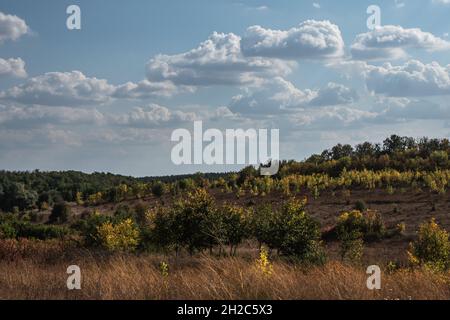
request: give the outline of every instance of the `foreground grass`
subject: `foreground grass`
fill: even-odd
[[[174,258],[152,255],[107,254],[96,252],[75,250],[60,243],[39,243],[24,241],[0,241],[0,299],[193,299],[286,299],[290,300],[307,299],[450,299],[450,273],[438,274],[417,270],[403,270],[391,274],[383,273],[381,291],[371,291],[366,288],[367,276],[363,267],[354,267],[337,262],[331,262],[321,267],[314,267],[306,269],[296,265],[280,261],[273,262],[273,270],[270,275],[262,272],[253,258],[216,258],[207,256]],[[71,263],[80,266],[82,274],[82,290],[68,291],[66,285],[67,276],[66,269]],[[166,261],[169,265],[168,275],[163,275],[160,268],[160,261]]]

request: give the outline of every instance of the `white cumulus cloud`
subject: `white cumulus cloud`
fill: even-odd
[[[16,58],[4,59],[0,58],[0,77],[9,76],[17,77],[19,78],[26,77],[27,73],[25,69],[25,62],[21,59],[20,58]]]
[[[372,31],[358,35],[351,47],[352,55],[354,59],[364,60],[381,59],[395,59],[405,57],[407,54],[405,50],[409,48],[424,49],[429,51],[450,50],[450,42],[442,39],[428,32],[425,32],[418,28],[406,29],[400,26],[387,25],[377,27]]]
[[[51,72],[29,79],[23,84],[13,87],[1,93],[0,98],[14,101],[26,104],[35,104],[53,106],[70,106],[84,104],[104,103],[108,101],[109,97],[114,91],[114,86],[110,85],[107,80],[87,77],[79,71],[74,71],[70,72]]]
[[[13,40],[13,41],[18,39],[29,32],[29,28],[24,20],[14,15],[11,15],[0,12],[0,43],[1,43],[7,40]]]
[[[180,88],[175,87],[171,82],[163,82],[153,83],[147,80],[136,83],[130,82],[116,86],[111,84],[106,80],[93,77],[89,77],[78,71],[72,71],[70,72],[51,72],[31,78],[21,84],[0,92],[0,99],[25,104],[32,104],[50,106],[77,106],[108,103],[114,99],[146,99],[156,97],[166,97],[171,96],[179,92]],[[2,69],[0,59],[0,71]]]
[[[307,20],[296,27],[286,30],[278,30],[266,29],[260,26],[253,26],[248,28],[246,33],[242,39],[242,50],[245,55],[255,57],[255,56],[294,60],[301,59],[326,59],[340,57],[344,54],[344,42],[340,30],[338,26],[328,21],[323,21]]]
[[[262,115],[271,114],[278,114],[281,112],[291,112],[298,109],[305,108],[352,104],[359,99],[356,92],[342,85],[334,83],[329,83],[326,87],[316,90],[307,89],[303,90],[298,89],[293,83],[279,77],[267,82],[263,87],[251,92],[235,96],[230,103],[229,108],[233,113]]]
[[[436,62],[425,64],[416,60],[411,60],[403,65],[398,66],[394,66],[389,63],[379,66],[366,65],[366,83],[369,90],[377,94],[394,97],[409,97],[443,95],[450,95],[450,65],[442,66]]]
[[[157,55],[147,63],[147,79],[153,82],[172,81],[175,85],[192,86],[233,85],[252,84],[256,83],[263,78],[271,76],[288,74],[293,67],[292,63],[280,61],[275,59],[266,59],[258,57],[251,58],[247,58],[242,55],[241,48],[241,38],[233,33],[226,34],[215,32],[205,41],[196,48],[182,54],[170,55]]]

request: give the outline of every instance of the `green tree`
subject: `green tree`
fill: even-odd
[[[235,254],[238,247],[242,242],[249,234],[249,216],[248,211],[241,207],[232,205],[224,205],[221,209],[220,213],[222,220],[224,237],[226,244],[230,246],[230,255]]]
[[[199,188],[192,192],[184,199],[177,202],[173,208],[175,216],[175,224],[174,229],[177,234],[176,242],[179,247],[185,247],[191,254],[197,251],[201,251],[212,247],[220,242],[220,237],[222,233],[220,216],[216,207],[214,199],[208,193],[205,189]]]
[[[276,242],[278,242],[280,252],[284,255],[291,256],[303,262],[312,263],[324,263],[324,257],[323,251],[320,245],[320,239],[321,235],[319,223],[309,216],[305,211],[306,199],[302,201],[292,198],[283,204],[283,206],[276,222],[275,231],[278,231]]]
[[[24,183],[17,182],[13,182],[4,184],[0,193],[0,209],[7,211],[11,211],[15,206],[20,210],[25,210],[33,208],[36,204],[38,199],[38,195],[36,191],[28,189]]]
[[[174,249],[178,253],[180,246],[179,241],[179,229],[180,225],[177,223],[176,218],[175,211],[170,208],[161,206],[157,208],[149,210],[146,216],[146,223],[144,228],[142,228],[142,244],[145,249],[155,249],[166,251]]]

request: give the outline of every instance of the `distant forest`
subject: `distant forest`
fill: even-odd
[[[189,175],[138,178],[107,173],[97,173],[88,174],[76,171],[44,172],[37,170],[31,172],[27,171],[0,171],[0,210],[5,211],[24,210],[39,207],[43,203],[50,205],[63,201],[72,202],[81,202],[86,200],[89,195],[101,194],[112,202],[118,198],[118,186],[128,186],[133,192],[137,193],[146,188],[155,191],[162,185],[173,184],[182,189],[185,185],[193,183],[199,185],[205,180],[212,181],[219,179],[227,181],[231,179],[238,186],[244,183],[247,177],[257,175],[258,171],[253,167],[247,167],[239,172],[233,173],[200,173]],[[337,178],[344,170],[368,170],[377,171],[392,169],[402,172],[407,171],[433,171],[450,169],[450,163],[448,159],[450,151],[450,143],[448,139],[434,139],[424,138],[418,139],[393,135],[381,143],[375,144],[367,142],[353,146],[339,144],[319,154],[315,154],[303,161],[282,161],[279,173],[272,179],[281,179],[287,176],[296,174],[301,175],[324,174]]]

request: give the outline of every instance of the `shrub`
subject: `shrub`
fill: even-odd
[[[152,192],[155,196],[159,198],[163,196],[165,191],[165,187],[163,183],[161,182],[156,182],[152,187]]]
[[[5,239],[14,239],[25,238],[32,239],[45,240],[57,238],[61,238],[68,234],[69,230],[66,228],[58,226],[47,225],[37,224],[33,224],[27,221],[22,221],[13,216],[9,216],[0,223],[0,238]]]
[[[176,242],[178,247],[186,247],[191,254],[195,251],[201,251],[208,248],[210,249],[220,241],[220,237],[223,233],[221,220],[213,198],[208,193],[205,189],[200,188],[188,194],[188,196],[175,204],[174,209],[174,224],[173,229],[176,234]]]
[[[358,211],[363,212],[367,210],[367,206],[365,202],[362,200],[358,200],[355,204],[355,205],[354,209]]]
[[[17,234],[16,230],[11,223],[7,222],[5,222],[0,224],[0,239],[12,239],[17,238]]]
[[[134,208],[135,219],[137,223],[139,226],[143,226],[146,222],[146,215],[149,209],[147,205],[141,202],[137,203]]]
[[[70,216],[70,208],[67,203],[63,202],[58,202],[60,203],[55,204],[49,217],[50,222],[53,223],[57,222],[60,223],[64,223],[68,221]]]
[[[223,237],[226,244],[230,246],[230,254],[235,254],[238,246],[249,233],[249,215],[247,211],[241,207],[229,205],[224,205],[221,210],[221,215],[223,226]]]
[[[339,240],[343,241],[348,240],[363,239],[367,241],[380,240],[385,236],[385,226],[381,216],[378,212],[367,210],[364,214],[357,210],[354,210],[350,212],[345,212],[338,218],[338,222],[336,226],[336,233]]]
[[[450,245],[449,234],[436,223],[435,218],[430,221],[421,224],[418,234],[418,239],[414,242],[410,244],[410,249],[408,252],[409,259],[411,264],[424,266],[434,270],[443,270],[448,269],[449,265]]]
[[[250,219],[250,223],[249,227],[250,229],[250,233],[259,243],[259,247],[261,247],[263,243],[268,244],[271,242],[271,228],[274,211],[271,205],[265,204],[253,210]]]
[[[62,238],[69,233],[68,229],[64,227],[48,225],[36,224],[36,225],[29,223],[22,223],[17,226],[17,238],[28,238],[42,240],[46,240],[58,238]]]
[[[124,220],[128,218],[132,218],[133,216],[133,212],[129,206],[125,204],[119,204],[114,212],[114,217],[118,220]]]
[[[376,211],[367,210],[364,216],[365,223],[364,234],[364,239],[368,241],[381,240],[385,235],[386,229],[381,215]]]
[[[387,192],[389,195],[393,195],[395,192],[395,188],[394,190],[393,186],[389,185],[387,187]]]
[[[343,240],[352,238],[353,239],[362,238],[364,234],[365,226],[365,221],[363,215],[360,211],[354,210],[354,211],[342,213],[338,219],[338,222],[336,228],[336,232],[339,240]]]
[[[75,201],[79,206],[84,205],[83,197],[83,193],[81,192],[76,192],[75,199]]]
[[[99,214],[96,211],[88,216],[84,219],[77,221],[73,226],[74,229],[79,231],[84,239],[85,245],[90,246],[96,246],[100,245],[99,240],[98,231],[98,227],[106,223],[111,221],[111,218],[107,216]]]
[[[104,202],[104,194],[101,192],[96,192],[96,193],[89,195],[88,200],[87,198],[86,204],[89,206],[96,206]]]
[[[360,238],[351,239],[353,238],[348,238],[342,240],[340,248],[341,259],[346,260],[352,263],[359,263],[361,260],[363,254],[364,246],[364,241]]]
[[[324,255],[320,245],[320,238],[321,236],[319,223],[313,219],[305,212],[304,208],[306,204],[306,199],[302,201],[292,198],[284,203],[280,211],[273,212],[269,217],[269,223],[267,227],[266,242],[269,247],[276,249],[283,255],[291,257],[305,263],[320,263],[324,262]]]
[[[136,249],[138,245],[139,241],[139,232],[133,221],[131,219],[127,219],[122,221],[115,224],[111,222],[107,222],[97,227],[98,237],[100,243],[107,249],[113,251],[117,250],[126,251],[130,250],[131,251]]]
[[[361,258],[363,249],[363,241],[362,239],[364,235],[365,225],[366,224],[363,216],[360,211],[355,210],[353,211],[344,213],[339,217],[336,229],[337,236],[340,241],[340,251],[341,259],[344,260],[348,259],[352,262],[357,262]]]
[[[404,234],[406,230],[406,224],[404,223],[400,223],[396,225],[394,232],[395,235],[404,235]]]
[[[265,247],[261,247],[259,255],[259,259],[255,262],[257,263],[257,268],[261,271],[263,275],[268,276],[272,275],[273,270],[273,266],[270,260],[269,259],[269,254],[266,248]]]
[[[176,222],[174,210],[163,207],[158,208],[149,210],[146,215],[146,223],[144,228],[142,228],[141,235],[141,244],[143,248],[148,250],[155,248],[161,250],[169,250],[175,248],[178,253],[177,240],[179,235]]]

